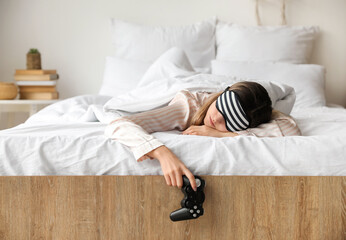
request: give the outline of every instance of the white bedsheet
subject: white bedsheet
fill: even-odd
[[[176,131],[155,133],[154,135],[172,150],[187,166],[194,174],[203,175],[300,175],[314,176],[321,175],[346,176],[346,109],[322,107],[313,109],[302,109],[293,113],[304,136],[269,138],[243,137],[227,138],[218,138],[182,135]],[[65,120],[61,123],[47,123],[31,121],[11,129],[0,131],[0,175],[147,175],[162,175],[158,160],[149,160],[137,163],[132,154],[126,147],[112,140],[108,139],[103,135],[105,124],[98,122],[79,122]]]

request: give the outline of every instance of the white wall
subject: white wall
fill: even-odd
[[[0,0],[0,81],[12,81],[14,69],[25,68],[25,55],[29,48],[38,48],[42,55],[42,67],[46,69],[57,69],[60,76],[58,88],[62,98],[83,94],[94,94],[98,92],[102,80],[105,55],[111,55],[113,51],[110,40],[109,18],[114,17],[125,20],[146,24],[177,25],[191,23],[215,16],[220,19],[248,25],[255,25],[254,0],[130,0]],[[346,0],[287,0],[287,21],[289,25],[319,25],[322,31],[321,35],[317,42],[312,62],[325,65],[327,69],[327,99],[331,102],[346,105],[346,29],[344,24],[346,20]],[[261,0],[260,11],[265,25],[275,25],[280,23],[280,0]]]

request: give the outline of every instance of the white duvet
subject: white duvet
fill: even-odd
[[[172,100],[178,91],[183,90],[188,90],[192,92],[202,91],[209,92],[219,92],[239,81],[244,81],[244,79],[234,77],[220,76],[209,74],[196,74],[186,77],[168,77],[160,79],[152,79],[147,85],[136,88],[128,93],[110,99],[104,106],[105,112],[111,112],[115,114],[122,115],[128,113],[133,113],[150,110],[166,105]],[[295,100],[295,93],[293,88],[284,84],[267,81],[257,81],[266,89],[271,99],[273,108],[274,108],[289,115],[293,107]]]
[[[104,174],[113,175],[153,175],[162,174],[159,162],[149,160],[137,163],[129,149],[113,140],[107,139],[104,135],[105,122],[97,122],[99,118],[112,118],[112,113],[104,113],[101,108],[112,98],[103,96],[91,95],[72,98],[52,105],[30,118],[26,123],[11,129],[0,131],[0,175],[100,175]],[[323,175],[346,175],[346,111],[342,108],[334,108],[323,107],[319,108],[303,109],[292,112],[304,136],[269,138],[243,137],[227,138],[218,138],[182,135],[177,131],[153,133],[156,137],[171,149],[187,166],[194,174],[207,175],[306,175],[310,176]]]
[[[200,91],[213,92],[223,91],[226,87],[243,80],[238,78],[232,77],[220,76],[209,74],[199,74],[195,73],[186,77],[168,77],[161,79],[151,80],[149,84],[139,87],[125,94],[113,98],[105,96],[96,96],[88,95],[75,97],[47,107],[37,114],[28,119],[26,123],[41,122],[90,122],[99,121],[103,123],[108,123],[117,117],[144,111],[150,110],[167,105],[180,90],[188,90],[192,92]],[[256,81],[265,87],[271,99],[273,107],[278,110],[287,114],[291,113],[295,100],[295,93],[292,87],[280,83],[265,81]]]

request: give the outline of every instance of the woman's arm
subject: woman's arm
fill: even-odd
[[[149,158],[154,159],[158,159],[161,165],[162,170],[168,185],[182,187],[182,175],[186,175],[189,179],[193,187],[196,186],[193,175],[171,150],[166,147],[150,133],[158,131],[166,131],[176,129],[181,130],[185,129],[188,122],[193,112],[189,105],[184,103],[186,101],[179,101],[176,98],[176,101],[168,106],[161,108],[129,116],[116,119],[109,125],[106,128],[105,134],[109,137],[129,147],[138,161],[142,161]]]
[[[150,133],[161,131],[167,131],[176,129],[181,130],[185,128],[188,120],[189,109],[184,106],[180,101],[165,107],[129,116],[118,118],[109,124],[106,128],[105,135],[129,147],[137,160],[143,159],[147,153],[162,145],[164,145],[152,135]]]
[[[113,139],[130,148],[136,160],[139,161],[142,156],[156,148],[163,145],[160,141],[150,134],[141,126],[128,119],[124,118],[119,118],[113,122],[106,127],[105,131],[105,135],[109,138]]]

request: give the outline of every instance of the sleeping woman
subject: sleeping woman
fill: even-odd
[[[243,135],[261,137],[274,137],[300,135],[300,131],[296,123],[293,118],[278,111],[272,109],[272,103],[267,91],[263,86],[255,82],[246,81],[236,83],[229,87],[224,92],[214,93],[200,92],[194,93],[184,90],[177,93],[173,100],[167,106],[160,108],[128,116],[124,116],[116,119],[107,126],[105,132],[106,136],[119,142],[129,147],[133,153],[138,162],[148,159],[157,159],[160,163],[167,185],[174,186],[181,188],[183,184],[182,175],[186,175],[191,183],[191,186],[196,190],[196,183],[193,175],[181,160],[168,148],[152,135],[150,133],[162,131],[179,130],[186,135],[195,135],[217,137],[235,137]]]

